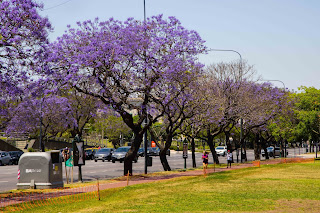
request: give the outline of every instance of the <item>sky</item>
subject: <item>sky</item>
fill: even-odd
[[[206,46],[211,49],[235,50],[241,54],[243,60],[254,66],[257,73],[262,79],[270,81],[276,87],[285,87],[292,91],[297,91],[300,86],[320,88],[320,29],[319,25],[320,17],[320,0],[315,0],[145,0],[146,17],[163,14],[165,18],[173,16],[179,19],[183,26],[188,29],[197,31],[206,42]],[[75,27],[77,21],[91,20],[97,17],[102,21],[106,20],[112,17],[123,22],[130,17],[140,20],[144,20],[144,0],[41,0],[37,1],[44,3],[44,10],[39,12],[43,16],[47,16],[55,29],[49,36],[51,42],[64,33],[68,24]],[[239,60],[239,55],[229,51],[211,51],[208,55],[203,56],[198,60],[207,65],[220,62],[230,62]]]

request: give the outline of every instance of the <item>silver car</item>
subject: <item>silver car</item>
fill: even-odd
[[[125,157],[127,153],[130,149],[132,147],[128,146],[123,146],[125,147],[120,147],[114,151],[113,155],[112,156],[112,163],[115,163],[115,161],[120,161],[121,164],[123,162]],[[134,161],[136,164],[138,160],[138,156],[136,156],[133,161]]]
[[[99,149],[94,155],[94,161],[97,162],[98,160],[102,160],[103,163],[106,160],[110,161],[113,153],[114,152],[113,148],[101,148],[103,149]]]
[[[5,151],[0,151],[0,166],[5,165],[7,165],[12,164],[11,159],[11,157],[9,153]]]

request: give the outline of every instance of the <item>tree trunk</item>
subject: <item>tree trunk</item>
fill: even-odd
[[[160,157],[161,163],[163,167],[164,171],[171,171],[171,169],[167,160],[166,155],[167,150],[169,149],[172,143],[172,136],[173,138],[172,134],[167,134],[166,141],[165,145],[163,150],[160,151]]]
[[[214,136],[212,136],[210,131],[208,128],[207,133],[207,144],[208,144],[213,157],[213,162],[216,162],[214,163],[219,164],[219,160],[217,155],[215,151],[215,146],[213,142]]]
[[[192,162],[193,168],[196,168],[196,164],[195,153],[195,143],[194,138],[193,136],[191,142],[192,156]]]
[[[230,152],[233,152],[232,146],[230,140],[230,132],[228,131],[224,131],[225,135],[226,142],[227,150],[230,150]]]
[[[259,150],[260,152],[259,145],[260,145],[259,142],[259,136],[257,133],[254,141],[254,152],[255,160],[260,160],[260,154]]]
[[[133,143],[132,142],[131,148],[126,155],[124,159],[124,175],[128,175],[128,172],[131,177],[132,175],[132,162],[135,158],[137,154],[139,148],[142,142],[143,136],[142,138],[143,134],[140,130],[140,132],[133,132],[135,133],[135,137]]]

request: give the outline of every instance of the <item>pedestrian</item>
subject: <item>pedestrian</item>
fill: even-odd
[[[205,151],[204,151],[202,156],[203,164],[203,170],[205,177],[207,173],[208,159],[208,153]]]
[[[227,169],[229,166],[229,164],[231,169],[231,165],[233,161],[233,155],[231,151],[229,149],[227,152]]]
[[[68,147],[66,147],[63,151],[64,162],[65,161],[67,161],[68,160],[70,156],[70,152]]]

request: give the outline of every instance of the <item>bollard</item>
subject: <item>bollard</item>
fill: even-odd
[[[100,201],[100,197],[99,184],[99,179],[97,177],[97,186],[98,198],[99,202]]]

